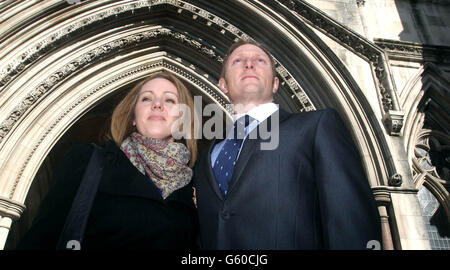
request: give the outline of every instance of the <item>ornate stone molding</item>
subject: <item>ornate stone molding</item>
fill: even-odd
[[[135,12],[141,12],[145,11],[151,15],[150,11],[153,6],[169,4],[175,9],[178,8],[180,13],[184,10],[193,13],[193,20],[196,20],[199,16],[207,20],[207,25],[210,26],[213,24],[220,28],[223,35],[227,31],[241,38],[250,38],[245,33],[230,23],[202,9],[183,1],[175,0],[148,0],[144,1],[137,1],[133,3],[128,3],[108,8],[100,12],[93,15],[82,17],[73,23],[50,33],[44,38],[38,41],[21,53],[19,57],[6,64],[0,71],[0,92],[5,85],[16,77],[32,63],[38,59],[45,55],[59,44],[88,29],[95,28],[98,24],[122,17],[128,14],[131,15]],[[205,49],[204,54],[214,53],[211,50]],[[192,44],[198,46],[200,44]]]
[[[218,92],[208,86],[196,76],[179,67],[172,64],[168,62],[163,60],[161,65],[166,69],[171,71],[179,76],[184,78],[195,85],[205,93],[212,97],[217,103],[224,107],[228,104],[228,101],[221,96]],[[176,61],[181,62],[183,66],[188,66],[192,68],[201,74],[207,79],[209,78],[209,75],[203,72],[200,72],[196,67],[189,63],[185,63],[185,61],[181,59],[172,57],[174,56],[168,54],[168,57]]]
[[[379,186],[375,187],[372,187],[372,191],[374,195],[374,197],[376,201],[379,205],[389,205],[391,202],[391,195],[390,191],[383,186]]]
[[[386,51],[390,59],[418,62],[429,62],[450,63],[450,46],[438,46],[426,45],[418,43],[402,41],[382,39],[375,39],[374,41],[376,45]]]
[[[53,90],[53,88],[65,79],[72,75],[75,71],[80,70],[89,65],[111,54],[127,48],[131,48],[140,43],[148,41],[155,38],[170,38],[194,48],[217,61],[223,61],[221,57],[217,55],[214,51],[184,34],[165,28],[160,28],[127,36],[107,43],[89,51],[76,58],[48,77],[33,90],[17,105],[6,119],[0,126],[0,144],[6,135],[12,128],[17,121],[22,117],[29,108],[41,98]]]
[[[300,87],[298,83],[295,79],[284,66],[280,65],[280,64],[275,58],[275,64],[276,70],[280,79],[280,82],[284,85],[286,83],[293,93],[291,97],[292,99],[297,98],[300,103],[302,107],[301,111],[311,111],[316,110],[316,109],[307,95]]]
[[[72,75],[75,71],[80,70],[89,65],[111,54],[130,47],[133,47],[139,43],[148,41],[155,38],[170,38],[187,45],[197,50],[218,62],[222,62],[223,58],[210,48],[193,39],[186,34],[180,33],[170,29],[164,28],[160,28],[127,36],[100,46],[87,52],[73,60],[51,75],[32,91],[17,105],[6,119],[0,126],[0,144],[18,120],[24,115],[29,108],[41,98],[53,90],[53,88],[65,79]],[[277,63],[277,69],[280,73],[281,79],[287,82],[293,93],[297,94],[301,103],[306,110],[313,110],[314,108],[306,94],[302,92],[298,84],[284,67]]]
[[[8,217],[14,220],[15,220],[19,219],[25,209],[25,205],[19,203],[6,198],[0,197],[0,216],[3,217]]]
[[[376,197],[376,200],[382,202],[390,202],[390,200],[391,196],[387,194],[397,193],[410,194],[417,194],[418,190],[418,189],[405,188],[401,187],[387,186],[375,186],[371,188]]]
[[[318,9],[301,0],[279,0],[283,5],[303,18],[304,18],[307,23],[321,31],[359,56],[373,63],[377,63],[379,61],[381,50],[369,41],[355,32],[329,17]]]
[[[19,57],[8,63],[0,72],[0,91],[30,65],[45,55],[54,48],[85,30],[93,28],[101,23],[127,16],[131,16],[135,13],[151,13],[152,7],[168,5],[180,12],[191,12],[193,20],[203,19],[207,26],[215,26],[223,34],[227,34],[236,38],[245,38],[250,39],[248,35],[232,24],[205,10],[184,1],[174,0],[147,0],[123,4],[107,8],[100,12],[89,16],[83,16],[73,23],[50,33],[45,37],[22,52]],[[314,7],[303,1],[297,0],[280,0],[281,3],[303,18],[310,24],[358,55],[370,62],[373,67],[378,83],[379,92],[382,102],[383,113],[389,115],[391,110],[400,112],[395,91],[391,82],[383,52],[378,47],[339,23],[333,20]],[[17,121],[18,116],[23,110],[23,106],[28,106],[22,104],[0,129],[0,141],[13,121]],[[298,92],[294,88],[292,97],[297,97],[306,111],[314,109],[304,93]],[[221,56],[215,54],[214,49],[203,47],[203,54],[218,58],[217,61],[222,62]],[[49,85],[43,84],[40,91],[46,92]],[[289,77],[286,81],[292,90],[291,81],[296,79]],[[57,74],[52,80],[58,81],[61,74]],[[389,130],[390,135],[399,135],[395,131]],[[179,37],[173,37],[183,40],[181,32]],[[36,97],[30,96],[28,103]],[[393,127],[393,124],[388,123],[386,127]],[[199,46],[195,41],[190,45]],[[186,43],[193,39],[185,39]],[[384,119],[391,119],[389,116]]]
[[[396,123],[385,122],[385,125],[390,135],[398,136],[400,131],[391,129],[394,127],[399,127],[403,126],[403,115],[399,106],[397,95],[389,71],[384,51],[376,45],[360,35],[336,21],[332,19],[321,11],[302,0],[277,0],[287,8],[304,19],[308,24],[322,32],[329,37],[370,63],[377,80],[376,85],[381,102],[381,106],[385,121],[389,121],[395,118],[390,115],[392,111],[396,112]]]
[[[152,5],[147,1],[139,1],[139,2],[117,6],[113,8],[106,9],[102,12],[89,16],[80,18],[79,20],[65,27],[59,28],[38,41],[19,54],[20,56],[8,63],[0,72],[0,87],[2,87],[16,77],[22,71],[26,69],[28,65],[45,55],[59,44],[69,39],[84,30],[89,29],[102,21],[108,20],[110,17],[116,18],[121,15],[131,11],[137,8],[149,7]]]
[[[200,53],[219,63],[223,62],[223,58],[215,49],[202,43],[201,40],[194,38],[185,33],[178,32],[177,30],[165,28],[160,28],[131,35],[109,42],[87,52],[73,60],[47,78],[35,89],[30,92],[12,111],[0,126],[0,144],[15,124],[26,112],[29,108],[41,98],[52,91],[54,87],[77,71],[82,69],[114,53],[131,48],[141,43],[149,41],[156,38],[163,38],[175,40],[196,50]],[[46,53],[60,41],[69,38],[71,34],[79,30],[95,24],[102,20],[107,20],[109,16],[115,17],[122,13],[133,11],[136,9],[149,8],[153,5],[164,4],[171,4],[178,8],[178,12],[185,10],[190,12],[205,19],[207,25],[215,24],[222,29],[221,32],[227,31],[237,38],[250,39],[250,37],[231,24],[217,17],[206,11],[187,3],[181,1],[159,0],[141,1],[132,4],[128,4],[108,9],[99,14],[93,15],[87,18],[82,18],[78,21],[50,35],[50,37],[40,42],[22,54],[21,61],[17,61],[15,70],[10,63],[6,71],[10,72],[2,78],[9,78],[8,81],[12,80],[12,75],[16,75],[28,65]],[[278,61],[275,61],[279,73],[281,77],[282,82],[286,82],[294,95],[292,97],[297,97],[303,108],[307,111],[315,109],[308,97],[301,89],[298,83]],[[0,78],[5,73],[2,71]]]

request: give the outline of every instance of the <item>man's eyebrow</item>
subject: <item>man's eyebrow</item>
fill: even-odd
[[[270,57],[268,56],[264,53],[257,53],[252,56],[261,57],[263,57],[261,56],[268,58]],[[240,53],[237,53],[237,54],[229,58],[241,57],[244,56]]]

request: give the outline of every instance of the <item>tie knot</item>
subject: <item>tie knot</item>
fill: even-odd
[[[246,128],[249,124],[251,119],[253,119],[253,118],[246,114],[247,115],[242,116],[235,121],[234,125],[236,126],[238,122],[239,125],[244,125]]]
[[[234,139],[244,139],[245,137],[245,128],[255,119],[253,118],[246,114],[247,115],[245,115],[241,117],[236,120],[233,127],[234,129]]]

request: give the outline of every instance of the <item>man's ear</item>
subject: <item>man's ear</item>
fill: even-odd
[[[279,81],[278,77],[275,76],[273,80],[273,87],[272,91],[274,95],[278,90],[279,85]]]
[[[222,76],[219,80],[219,87],[224,94],[227,94],[228,92],[227,85],[225,80]]]

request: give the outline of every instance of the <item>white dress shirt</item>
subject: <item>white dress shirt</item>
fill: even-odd
[[[247,114],[257,120],[250,123],[245,129],[245,133],[244,142],[250,132],[255,128],[262,122],[279,109],[278,105],[272,102],[268,103],[262,104],[252,109],[246,113]],[[213,168],[216,159],[222,148],[226,140],[224,140],[214,146],[211,155],[211,163]],[[233,117],[233,123],[241,117],[245,115],[245,114],[235,114]],[[233,137],[234,129],[233,129],[228,133],[227,138]],[[242,143],[241,147],[238,154],[238,158],[241,150],[244,143]]]

